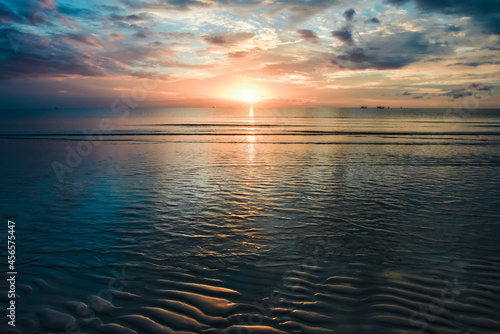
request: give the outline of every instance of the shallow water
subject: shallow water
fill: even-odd
[[[105,110],[3,111],[0,129],[2,201],[0,205],[5,227],[8,219],[16,222],[17,308],[16,329],[22,333],[48,333],[69,322],[66,332],[101,333],[169,333],[173,332],[216,333],[500,333],[500,289],[500,110],[397,109],[384,110],[334,109],[255,109],[154,109],[113,112]],[[2,306],[0,331],[9,330]],[[84,303],[91,309],[77,308],[71,301]],[[1,232],[2,246],[7,236],[6,226]],[[94,294],[113,304],[98,302]]]

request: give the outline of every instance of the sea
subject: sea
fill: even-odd
[[[178,333],[263,334],[459,333],[463,334],[500,333],[500,109],[259,108],[246,106],[241,108],[199,108],[0,110],[1,191],[0,266],[0,332],[5,334],[58,333],[163,334]]]

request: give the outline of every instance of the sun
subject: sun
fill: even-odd
[[[233,97],[242,101],[249,103],[255,103],[262,99],[262,94],[260,90],[254,87],[241,87],[234,92]]]

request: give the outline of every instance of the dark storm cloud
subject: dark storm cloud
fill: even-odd
[[[343,14],[344,18],[348,21],[351,21],[356,13],[354,9],[351,8],[351,9],[346,10]]]
[[[365,69],[376,69],[380,70],[395,69],[401,68],[425,58],[428,55],[450,52],[450,48],[439,43],[431,43],[427,41],[422,33],[407,31],[392,35],[375,37],[371,40],[361,47],[356,47],[346,51],[339,55],[335,56],[331,59],[331,63],[339,68],[356,70]]]
[[[351,31],[347,30],[341,30],[339,31],[332,31],[331,35],[333,36],[331,37],[335,37],[341,41],[346,44],[351,45],[353,44],[352,34]]]
[[[435,12],[448,15],[465,16],[472,17],[473,20],[481,25],[486,32],[494,34],[500,34],[500,1],[496,0],[478,0],[474,1],[468,0],[444,0],[440,1],[432,0],[413,0],[415,3],[418,9],[424,12]],[[398,6],[406,4],[410,0],[386,0],[387,3]]]
[[[317,44],[319,41],[318,37],[314,31],[307,29],[301,29],[303,30],[299,30],[296,32],[300,35],[301,39],[306,40],[312,43]]]

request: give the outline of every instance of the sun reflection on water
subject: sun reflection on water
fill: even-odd
[[[255,159],[255,148],[256,136],[252,134],[248,134],[250,135],[247,135],[248,149],[248,161],[253,164]]]
[[[254,118],[253,120],[254,114],[254,110],[253,106],[250,106],[249,109],[249,121],[250,123],[254,123]]]

